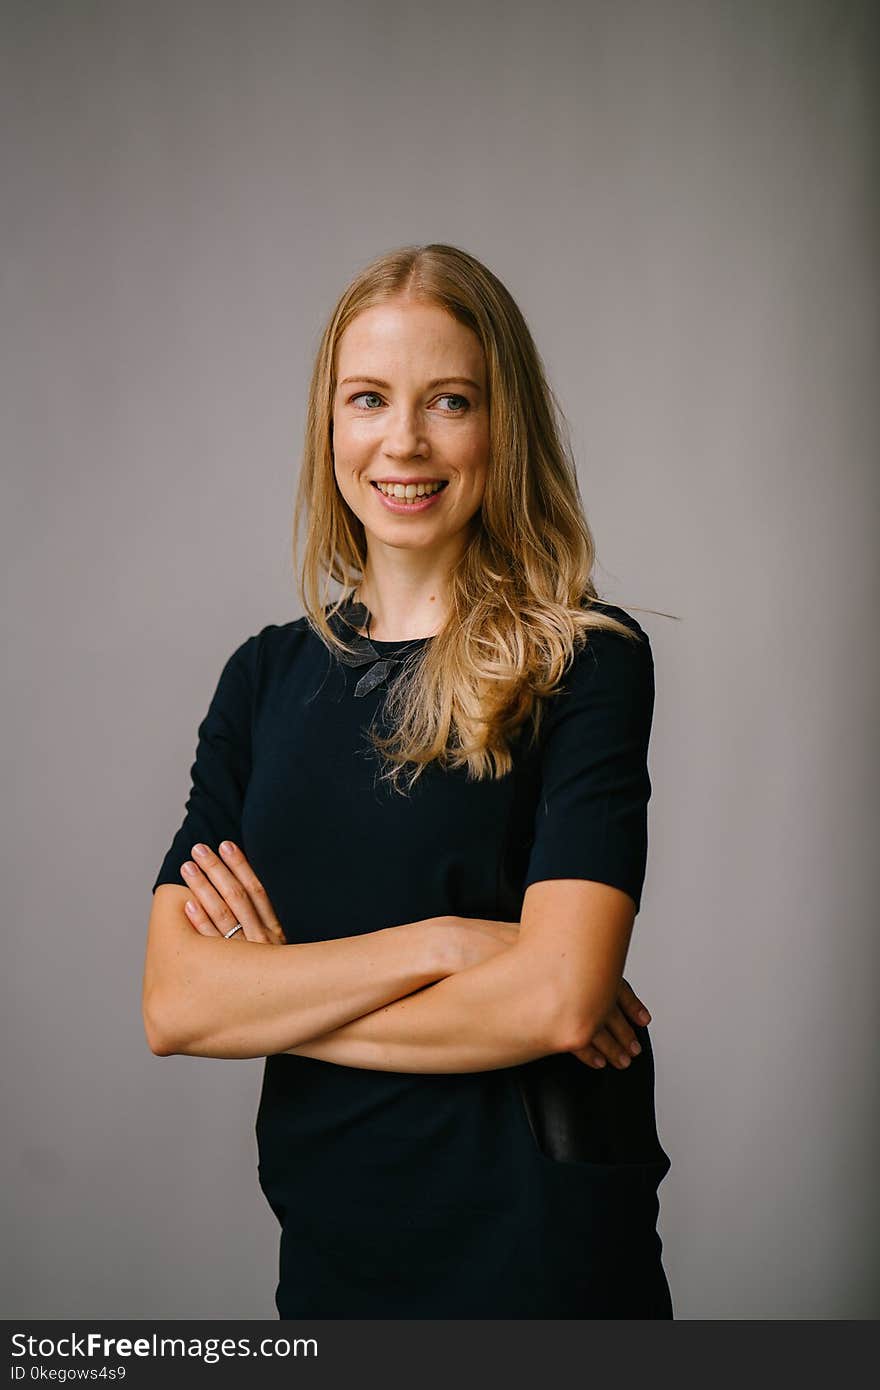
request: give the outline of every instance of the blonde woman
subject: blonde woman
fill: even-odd
[[[304,617],[265,627],[231,653],[200,728],[187,809],[155,880],[144,980],[144,1026],[154,1054],[267,1059],[257,1121],[260,1184],[282,1227],[276,1305],[281,1318],[672,1318],[658,1232],[658,1188],[670,1164],[656,1133],[648,1013],[621,978],[647,865],[648,745],[655,693],[649,639],[630,613],[599,600],[591,578],[595,554],[558,408],[525,320],[508,291],[486,267],[456,247],[432,245],[387,253],[360,273],[340,298],[324,333],[314,368],[293,537]]]

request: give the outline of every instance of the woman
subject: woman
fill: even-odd
[[[523,315],[496,276],[460,249],[435,245],[396,251],[368,266],[342,295],[323,336],[313,374],[295,527],[308,518],[300,583],[305,617],[264,627],[230,656],[201,726],[186,815],[155,880],[144,984],[144,1024],[154,1053],[267,1058],[257,1123],[260,1184],[281,1225],[278,1314],[282,1317],[672,1318],[657,1229],[658,1187],[670,1164],[656,1134],[648,1015],[621,977],[645,872],[653,666],[648,638],[629,613],[598,600],[591,578],[594,550],[551,392]]]

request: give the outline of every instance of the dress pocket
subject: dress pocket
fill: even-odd
[[[520,1112],[527,1125],[533,1147],[540,1156],[555,1163],[590,1164],[599,1167],[639,1167],[670,1162],[659,1142],[655,1120],[653,1055],[647,1028],[636,1028],[642,1050],[622,1072],[610,1065],[598,1070],[588,1066],[570,1053],[552,1054],[511,1069],[518,1093]]]
[[[671,1164],[657,1137],[653,1096],[653,1059],[645,1030],[637,1030],[643,1051],[624,1072],[610,1067],[596,1071],[569,1053],[550,1055],[511,1070],[523,1146],[530,1167],[536,1241],[535,1269],[541,1282],[541,1295],[555,1317],[672,1318],[671,1300],[661,1261],[662,1244],[656,1228],[659,1211],[658,1189]]]

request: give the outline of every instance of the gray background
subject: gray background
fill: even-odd
[[[599,544],[603,596],[637,610],[653,641],[658,678],[648,881],[626,974],[653,1010],[659,1130],[673,1167],[661,1190],[665,1258],[678,1318],[866,1318],[878,1315],[876,803],[877,415],[878,352],[877,5],[846,3],[338,3],[49,3],[4,5],[3,131],[4,660],[3,1316],[48,1318],[273,1317],[278,1228],[257,1187],[254,1126],[262,1063],[152,1057],[140,1021],[141,973],[152,878],[182,815],[196,732],[225,657],[262,624],[297,617],[289,541],[308,374],[326,314],[351,275],[377,253],[410,242],[451,241],[487,261],[523,306],[572,426],[585,502]]]

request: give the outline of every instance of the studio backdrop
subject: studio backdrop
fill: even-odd
[[[9,3],[3,7],[3,545],[4,578],[3,1315],[8,1318],[272,1318],[278,1227],[257,1186],[254,1129],[262,1063],[153,1056],[141,1020],[141,982],[152,878],[183,812],[197,729],[226,656],[263,625],[299,617],[290,542],[309,373],[326,314],[356,270],[391,247],[445,241],[478,256],[504,281],[524,311],[571,429],[584,505],[598,543],[600,595],[634,613],[650,635],[656,666],[648,874],[625,974],[652,1011],[659,1135],[673,1165],[660,1193],[664,1257],[678,1319],[877,1317],[877,561],[877,6],[842,1],[489,4],[206,2]]]

